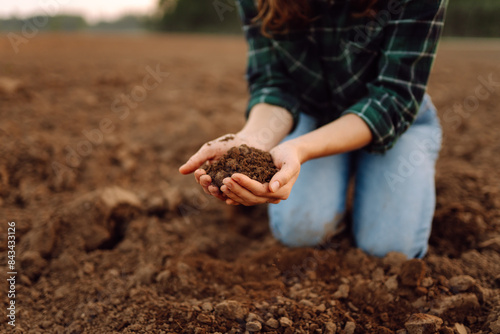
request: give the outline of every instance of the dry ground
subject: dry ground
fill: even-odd
[[[439,110],[444,130],[444,143],[437,174],[438,201],[429,254],[422,260],[406,261],[397,253],[378,260],[354,248],[348,230],[319,249],[287,249],[271,238],[264,209],[233,210],[201,194],[192,177],[183,177],[176,172],[179,165],[204,142],[241,127],[247,96],[244,78],[245,44],[241,37],[159,36],[38,35],[14,53],[6,38],[0,39],[0,239],[7,240],[7,221],[16,221],[16,294],[17,316],[15,329],[7,324],[6,278],[1,280],[2,300],[1,332],[36,333],[200,333],[256,331],[286,333],[403,333],[412,314],[423,313],[437,316],[443,321],[439,333],[500,333],[500,173],[500,110],[500,41],[444,41],[441,46],[429,89]],[[1,266],[6,269],[7,242],[1,241]],[[490,79],[498,84],[477,89]]]

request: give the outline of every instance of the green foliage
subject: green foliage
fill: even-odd
[[[240,23],[234,0],[159,0],[158,17],[152,21],[151,28],[167,31],[212,32],[241,32]],[[500,0],[449,0],[444,35],[449,36],[472,37],[500,37]]]
[[[28,31],[38,30],[41,31],[57,31],[61,30],[68,31],[75,31],[84,29],[88,27],[87,23],[83,17],[75,15],[57,15],[52,17],[48,16],[35,16],[25,19],[10,18],[8,19],[0,20],[0,31],[21,31],[24,29]]]
[[[213,32],[237,33],[241,32],[241,24],[234,0],[159,0],[159,18],[154,22],[153,26],[157,29],[165,31]]]
[[[472,37],[500,37],[500,0],[449,0],[445,25],[444,30],[444,35],[449,36]]]
[[[52,17],[48,16],[35,16],[24,19],[11,18],[7,19],[0,19],[0,31],[7,31],[18,32],[38,30],[39,31],[74,31],[87,30],[102,31],[106,30],[121,31],[135,31],[144,30],[146,26],[147,18],[133,15],[126,15],[114,21],[102,21],[89,26],[83,17],[75,15],[57,15]]]
[[[139,16],[131,15],[126,15],[121,17],[114,21],[101,21],[97,23],[90,27],[91,30],[102,31],[137,31],[144,30],[148,22],[148,18]]]

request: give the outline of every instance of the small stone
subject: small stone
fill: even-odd
[[[270,328],[275,329],[279,328],[280,324],[279,324],[278,320],[274,319],[275,318],[271,318],[267,320],[265,324]]]
[[[426,272],[426,267],[425,262],[419,259],[413,259],[403,263],[401,267],[401,271],[399,276],[401,281],[402,285],[414,287],[420,286]]]
[[[90,262],[85,262],[83,266],[83,272],[87,274],[90,274],[94,272],[94,264]]]
[[[316,306],[316,311],[322,313],[326,310],[326,308],[325,304],[320,304],[317,308]]]
[[[325,322],[325,334],[336,334],[337,330],[337,327],[335,323],[331,322],[327,322],[326,324]]]
[[[456,293],[460,292],[464,292],[468,290],[476,284],[476,282],[474,278],[468,275],[459,275],[451,278],[448,283],[450,288],[452,292]]]
[[[231,301],[224,301],[220,303],[215,306],[215,312],[220,315],[230,320],[243,320],[247,312],[246,308],[239,302],[230,300]]]
[[[304,299],[300,301],[300,303],[306,306],[313,307],[314,305],[311,301]]]
[[[422,284],[421,282],[422,287],[428,288],[432,286],[433,285],[433,281],[431,277],[426,277],[422,280]]]
[[[405,324],[408,334],[432,334],[439,330],[443,322],[444,321],[440,318],[432,315],[420,313],[415,313],[417,314],[413,314]]]
[[[202,310],[206,311],[207,312],[211,312],[213,309],[212,303],[208,302],[203,302],[201,306]]]
[[[292,319],[291,321],[289,318],[285,317],[281,317],[279,321],[281,326],[285,328],[290,327],[293,325]]]
[[[458,334],[468,334],[467,328],[462,324],[458,323],[455,323],[454,328],[457,333]]]
[[[352,302],[348,302],[348,307],[355,312],[358,312],[359,310],[359,308],[355,306]]]
[[[390,277],[385,281],[384,285],[387,287],[388,291],[394,291],[398,289],[398,284],[397,275],[394,275]]]
[[[333,298],[338,299],[343,298],[347,298],[349,294],[349,285],[345,284],[341,284],[338,289],[333,295]]]
[[[347,322],[346,323],[344,329],[345,334],[354,334],[356,328],[356,324],[354,322],[350,321],[349,321]]]
[[[207,324],[208,324],[212,323],[212,319],[209,315],[202,313],[201,313],[197,316],[197,320],[202,323]]]
[[[254,321],[261,322],[262,324],[263,320],[258,314],[252,312],[247,315],[246,321],[249,322],[250,322]]]
[[[246,330],[250,332],[257,332],[261,330],[262,328],[262,326],[260,322],[256,321],[250,321],[246,323]]]
[[[467,293],[463,294],[448,296],[441,299],[431,310],[432,314],[440,315],[451,309],[455,309],[459,308],[467,310],[476,310],[480,308],[480,304],[476,295],[471,293]]]

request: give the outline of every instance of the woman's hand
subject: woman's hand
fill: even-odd
[[[227,200],[226,196],[221,192],[217,186],[211,185],[212,181],[210,176],[206,174],[205,169],[199,169],[205,162],[209,164],[216,161],[228,151],[232,146],[239,146],[242,144],[253,145],[247,141],[249,140],[243,138],[237,134],[227,134],[205,144],[183,165],[178,170],[183,174],[189,174],[194,172],[196,182],[200,184],[205,192],[214,196],[222,200]]]
[[[298,151],[294,145],[290,142],[286,142],[277,146],[270,151],[273,158],[274,163],[279,170],[273,177],[269,183],[263,184],[257,181],[251,179],[245,175],[237,173],[223,180],[224,185],[220,188],[226,199],[226,203],[232,205],[237,205],[241,204],[247,206],[265,203],[277,204],[282,200],[286,200],[289,196],[292,188],[299,174],[301,163]]]
[[[193,155],[179,170],[183,174],[188,174],[194,172],[196,180],[203,188],[205,192],[225,201],[228,204],[232,204],[236,205],[240,203],[232,200],[222,193],[218,187],[211,185],[211,177],[207,175],[205,170],[199,169],[205,162],[210,163],[217,160],[228,151],[231,147],[243,144],[263,150],[268,151],[279,143],[290,131],[293,125],[293,120],[291,114],[283,108],[263,103],[254,106],[244,127],[240,132],[223,136],[203,145],[198,152]],[[288,168],[286,159],[282,158],[283,154],[281,150],[275,150],[275,163],[279,169],[283,167],[283,173],[276,173],[282,175],[280,178],[273,178],[274,181],[278,181],[278,189],[274,189],[273,196],[266,199],[263,198],[259,201],[277,202],[282,199],[288,197],[287,187],[289,182],[283,178]],[[241,174],[235,174],[235,180],[239,179],[241,183],[249,187],[254,191],[263,194],[262,188],[256,189],[256,186],[263,186],[256,181],[250,182],[246,181],[253,181]],[[249,202],[240,201],[243,205],[254,205]],[[269,192],[267,184],[264,191]]]

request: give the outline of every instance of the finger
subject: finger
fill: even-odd
[[[220,189],[226,196],[234,202],[236,202],[240,204],[242,204],[245,202],[241,198],[228,189],[227,185],[223,185]]]
[[[268,193],[268,189],[266,185],[259,182],[250,178],[244,174],[236,173],[231,176],[231,179],[241,186],[242,187],[246,189],[255,195],[260,196],[264,195]]]
[[[209,192],[208,187],[211,183],[211,179],[209,175],[208,175],[205,174],[200,176],[198,182],[202,187],[203,190],[206,194],[211,195],[210,190]]]
[[[179,168],[179,172],[183,174],[189,174],[193,172],[201,166],[204,162],[213,158],[214,158],[214,154],[212,150],[208,149],[206,145],[202,146],[198,151],[198,152],[193,155],[186,163]]]
[[[240,205],[240,203],[236,202],[229,198],[227,199],[226,200],[226,204],[236,206]]]
[[[205,174],[203,175],[201,175],[199,179],[199,184],[203,187],[208,187],[212,182],[211,177],[209,175]]]
[[[204,175],[206,175],[206,171],[202,169],[197,169],[194,173],[194,175],[196,179],[197,183],[201,184],[200,181],[200,177]]]
[[[300,170],[300,165],[290,164],[284,164],[280,170],[274,175],[269,183],[269,189],[272,193],[276,193],[279,189],[286,185]]]
[[[225,201],[227,197],[222,193],[220,191],[218,187],[213,185],[209,185],[211,186],[208,186],[208,190],[211,195],[221,200]]]
[[[229,190],[231,192],[235,195],[242,200],[241,204],[248,205],[253,205],[267,202],[268,198],[260,197],[255,195],[247,189],[243,187],[236,182],[230,178],[227,178],[225,184]]]

